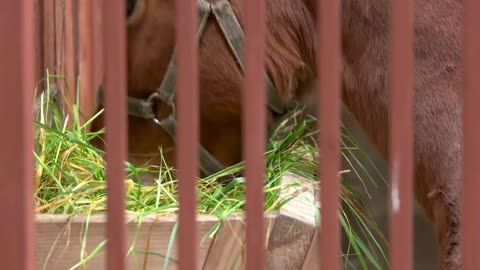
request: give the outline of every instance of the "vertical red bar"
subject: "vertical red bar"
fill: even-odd
[[[32,152],[33,146],[32,115],[34,84],[34,25],[33,2],[29,0],[5,1],[0,10],[0,36],[3,37],[0,43],[0,68],[1,94],[0,103],[1,127],[8,127],[8,132],[0,132],[0,189],[3,193],[0,197],[3,218],[0,233],[0,260],[2,269],[34,269],[35,261],[34,249],[35,245],[33,215],[33,189],[32,185],[33,173],[33,163]]]
[[[125,263],[126,237],[125,219],[124,215],[125,205],[125,170],[124,163],[126,159],[127,134],[126,93],[126,29],[125,6],[124,1],[112,0],[104,0],[102,9],[103,13],[103,30],[104,44],[103,51],[105,70],[104,82],[105,90],[106,143],[108,212],[107,233],[107,257],[106,264],[108,270],[122,270],[126,269]]]
[[[93,17],[92,0],[83,0],[79,2],[79,41],[80,39],[79,61],[80,94],[81,111],[84,117],[83,117],[82,121],[88,120],[93,114],[93,110],[94,92],[95,90],[93,82],[93,38]]]
[[[478,124],[478,120],[480,113],[479,100],[480,102],[480,78],[479,74],[480,66],[480,37],[478,34],[478,28],[480,25],[480,2],[476,0],[465,0],[464,5],[464,94],[464,139],[463,146],[464,156],[463,179],[463,216],[462,220],[463,232],[463,269],[468,270],[480,269],[480,257],[478,254],[478,244],[480,241],[480,234],[478,230],[480,227],[480,214],[478,210],[478,206],[480,202],[478,198],[478,191],[480,188],[480,179],[478,175],[478,170],[480,146],[479,140],[480,136],[480,128]]]
[[[177,95],[176,100],[178,117],[177,150],[176,162],[178,170],[179,196],[179,270],[188,270],[197,269],[198,263],[197,248],[199,248],[196,230],[196,181],[198,173],[198,155],[199,151],[198,142],[199,134],[198,121],[199,101],[198,78],[198,41],[196,37],[197,21],[197,0],[176,0],[176,39],[177,49],[176,53],[177,67],[177,77],[176,81],[177,89]]]
[[[266,121],[266,104],[264,76],[265,72],[265,34],[266,30],[265,21],[265,0],[244,0],[245,28],[245,81],[243,90],[242,101],[243,120],[242,121],[243,143],[243,155],[245,160],[246,194],[246,219],[247,223],[246,234],[246,269],[254,269],[258,270],[265,269],[265,250],[264,215],[264,196],[263,191],[265,171],[265,162],[264,158],[266,131],[265,125]]]
[[[65,45],[64,57],[65,65],[64,67],[65,71],[65,76],[67,81],[68,91],[68,100],[67,105],[71,106],[75,103],[76,83],[75,65],[75,61],[76,57],[74,49],[74,34],[75,36],[74,27],[74,5],[73,0],[65,0],[63,4],[64,4],[64,34],[63,34]]]
[[[390,174],[391,178],[390,225],[390,242],[391,246],[390,259],[392,270],[411,270],[413,266],[412,254],[413,220],[413,123],[413,71],[414,65],[413,42],[414,34],[413,30],[414,12],[414,0],[394,0],[392,4],[391,37],[391,53],[389,75],[391,79],[391,98],[390,133]]]
[[[321,217],[320,251],[320,269],[329,269],[333,270],[340,269],[340,238],[338,209],[339,205],[339,178],[338,173],[340,169],[340,135],[339,131],[340,111],[340,83],[341,61],[340,49],[341,41],[340,37],[341,23],[340,17],[341,11],[341,1],[317,0],[318,38],[317,68],[319,85],[318,118],[320,120],[318,140],[319,140],[320,156],[319,172],[321,185],[320,197],[321,205]]]

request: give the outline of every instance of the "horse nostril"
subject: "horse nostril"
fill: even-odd
[[[127,0],[126,7],[126,13],[127,17],[130,17],[133,13],[135,9],[137,1],[135,0]]]

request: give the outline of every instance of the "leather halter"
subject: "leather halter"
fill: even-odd
[[[130,116],[151,120],[164,129],[175,142],[176,125],[175,112],[175,105],[174,101],[175,97],[175,50],[172,55],[166,72],[160,86],[146,99],[141,99],[133,97],[127,97],[128,104],[127,109]],[[199,18],[198,39],[200,39],[208,19],[212,15],[218,24],[231,51],[234,55],[237,63],[243,71],[243,62],[242,45],[244,37],[244,33],[232,8],[229,0],[214,0],[210,3],[205,0],[198,0]],[[268,107],[277,115],[284,115],[297,105],[292,99],[287,102],[283,102],[269,77],[265,74]],[[225,168],[200,144],[200,160],[199,164],[202,171],[207,175],[211,175]],[[171,107],[172,111],[167,117],[160,119],[156,118],[155,109],[159,100]],[[100,87],[97,94],[97,101],[99,105],[103,104],[103,89]]]

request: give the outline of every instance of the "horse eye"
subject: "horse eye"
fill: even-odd
[[[127,0],[126,7],[126,13],[127,17],[130,17],[133,13],[135,9],[137,1],[135,0]]]

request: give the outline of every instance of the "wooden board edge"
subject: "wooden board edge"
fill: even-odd
[[[274,222],[270,232],[270,237],[268,241],[267,252],[267,265],[266,269],[273,270],[279,269],[290,270],[296,270],[301,268],[305,261],[314,236],[317,230],[317,227],[311,224],[303,222],[290,216],[280,215],[274,220]]]
[[[302,222],[313,226],[317,225],[317,216],[319,212],[316,208],[317,204],[315,201],[315,195],[317,192],[316,183],[297,175],[288,173],[283,176],[281,181],[282,193],[282,197],[287,198],[291,198],[286,204],[281,207],[280,212],[281,215],[288,216]]]

